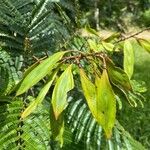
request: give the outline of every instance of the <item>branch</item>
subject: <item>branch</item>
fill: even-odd
[[[77,61],[77,63],[82,59],[87,58],[85,59],[90,59],[87,57],[98,57],[102,59],[103,60],[105,56],[106,58],[106,54],[103,52],[96,52],[94,53],[90,53],[84,54],[86,53],[82,54],[84,53],[77,54],[79,55],[67,56],[65,57],[60,60],[60,62],[63,62],[61,63],[68,61],[69,60],[73,60]]]
[[[125,37],[115,42],[114,44],[116,44],[120,42],[124,41],[130,38],[132,38],[147,30],[150,30],[150,27],[148,27],[138,32],[131,35],[127,37]]]

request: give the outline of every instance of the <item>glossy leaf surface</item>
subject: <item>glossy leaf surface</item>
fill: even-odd
[[[50,72],[57,66],[57,62],[61,59],[65,52],[59,52],[55,54],[46,59],[42,62],[36,67],[26,76],[25,77],[22,82],[16,94],[16,96],[23,94],[26,90],[27,92],[27,90],[38,82]]]
[[[66,107],[68,103],[67,102],[67,94],[70,90],[74,88],[74,83],[73,76],[71,71],[72,67],[72,65],[70,65],[62,74],[59,78],[54,88],[53,94],[52,97],[52,105],[54,112],[54,113],[56,120],[57,120],[59,116]]]
[[[46,95],[54,80],[56,76],[56,73],[52,75],[49,80],[46,84],[41,90],[37,98],[33,101],[31,103],[25,110],[22,114],[21,117],[22,118],[24,119],[26,117],[32,113],[36,108],[39,104],[41,104]]]
[[[112,83],[118,87],[122,89],[128,90],[132,90],[132,89],[129,78],[125,72],[121,68],[117,67],[109,60],[107,60],[107,69],[109,77]]]

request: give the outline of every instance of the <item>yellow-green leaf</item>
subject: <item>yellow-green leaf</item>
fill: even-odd
[[[100,79],[97,75],[96,77],[96,81],[95,82],[96,86],[89,80],[84,71],[85,70],[80,69],[80,75],[83,92],[90,110],[92,114],[95,119],[103,128],[106,134],[107,138],[110,138],[112,133],[112,129],[114,125],[115,121],[116,113],[116,102],[114,93],[109,82],[108,76],[106,70],[104,70],[102,75]]]
[[[89,39],[87,41],[91,50],[97,50],[97,44],[95,40]]]
[[[63,145],[63,140],[64,126],[64,118],[63,113],[60,115],[59,116],[57,120],[56,120],[52,106],[50,108],[50,128],[52,133],[52,137],[54,141],[58,141],[60,145],[61,148]]]
[[[21,84],[18,90],[17,91],[16,96],[17,96],[22,94],[38,82],[56,67],[58,64],[57,62],[61,59],[65,52],[59,52],[55,54],[46,59],[42,62],[30,72],[27,74],[21,83]]]
[[[149,41],[145,39],[139,39],[138,41],[142,47],[150,53],[150,41]]]
[[[95,118],[96,120],[97,116],[96,101],[96,88],[94,84],[89,80],[85,73],[83,69],[80,69],[80,76],[83,92],[85,97],[88,105],[92,114]]]
[[[54,88],[54,90],[52,96],[52,105],[54,112],[54,113],[56,120],[57,120],[59,116],[66,107],[68,103],[67,102],[67,92],[68,92],[72,89],[74,88],[74,83],[73,76],[71,71],[72,65],[69,65],[69,66],[62,74],[59,78]]]
[[[125,72],[120,68],[115,66],[110,60],[108,60],[106,61],[107,65],[107,68],[109,77],[112,83],[118,87],[119,88],[127,90],[132,90],[132,89],[129,78]]]
[[[98,32],[94,29],[89,26],[86,26],[85,28],[87,32],[88,32],[94,35],[99,36]]]
[[[27,107],[23,113],[22,112],[21,118],[23,118],[23,119],[32,113],[36,108],[39,104],[41,104],[47,93],[54,80],[56,76],[56,72],[50,76],[50,78],[44,87],[43,87],[35,100],[31,102],[31,104]]]
[[[114,47],[114,45],[110,43],[104,42],[103,40],[102,44],[105,49],[109,51],[113,51]]]
[[[106,69],[104,69],[102,75],[100,79],[97,79],[97,110],[101,111],[103,114],[104,116],[102,117],[104,118],[99,120],[100,125],[103,127],[107,138],[110,138],[112,134],[112,128],[114,127],[116,115],[116,104],[115,95],[113,91],[110,83],[109,80]]]
[[[127,74],[130,79],[132,75],[133,74],[134,66],[134,51],[132,45],[129,40],[126,40],[124,43],[124,70]]]

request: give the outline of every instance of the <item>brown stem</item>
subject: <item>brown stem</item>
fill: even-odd
[[[148,27],[138,32],[131,35],[127,37],[125,37],[115,42],[114,44],[116,44],[120,42],[124,41],[128,39],[136,36],[145,31],[150,30],[150,27]]]

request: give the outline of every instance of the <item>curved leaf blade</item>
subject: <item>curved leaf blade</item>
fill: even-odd
[[[24,119],[25,118],[33,112],[39,104],[41,104],[44,99],[46,95],[54,80],[56,76],[56,73],[52,75],[47,83],[41,90],[36,99],[32,102],[31,103],[25,110],[21,115],[21,118]]]
[[[20,95],[24,93],[26,91],[31,87],[41,80],[44,77],[58,65],[57,62],[61,59],[65,52],[59,52],[55,54],[46,59],[40,64],[36,67],[26,76],[25,77],[20,86],[18,90],[17,91],[16,96]]]
[[[119,88],[127,90],[132,90],[132,87],[128,76],[121,68],[117,67],[109,60],[107,60],[107,69],[109,77],[112,83],[118,87]]]
[[[110,83],[109,80],[106,69],[104,69],[102,75],[100,79],[97,79],[97,109],[102,112],[104,116],[103,120],[99,120],[100,125],[103,127],[107,138],[109,139],[111,136],[112,132],[112,128],[114,127],[116,115],[116,104],[115,95],[113,91]]]
[[[66,107],[67,105],[67,92],[68,92],[72,89],[74,88],[74,82],[72,73],[71,68],[72,70],[72,65],[70,65],[62,74],[59,78],[54,88],[54,90],[52,96],[52,105],[54,112],[54,113],[56,120],[57,120],[59,116]]]

